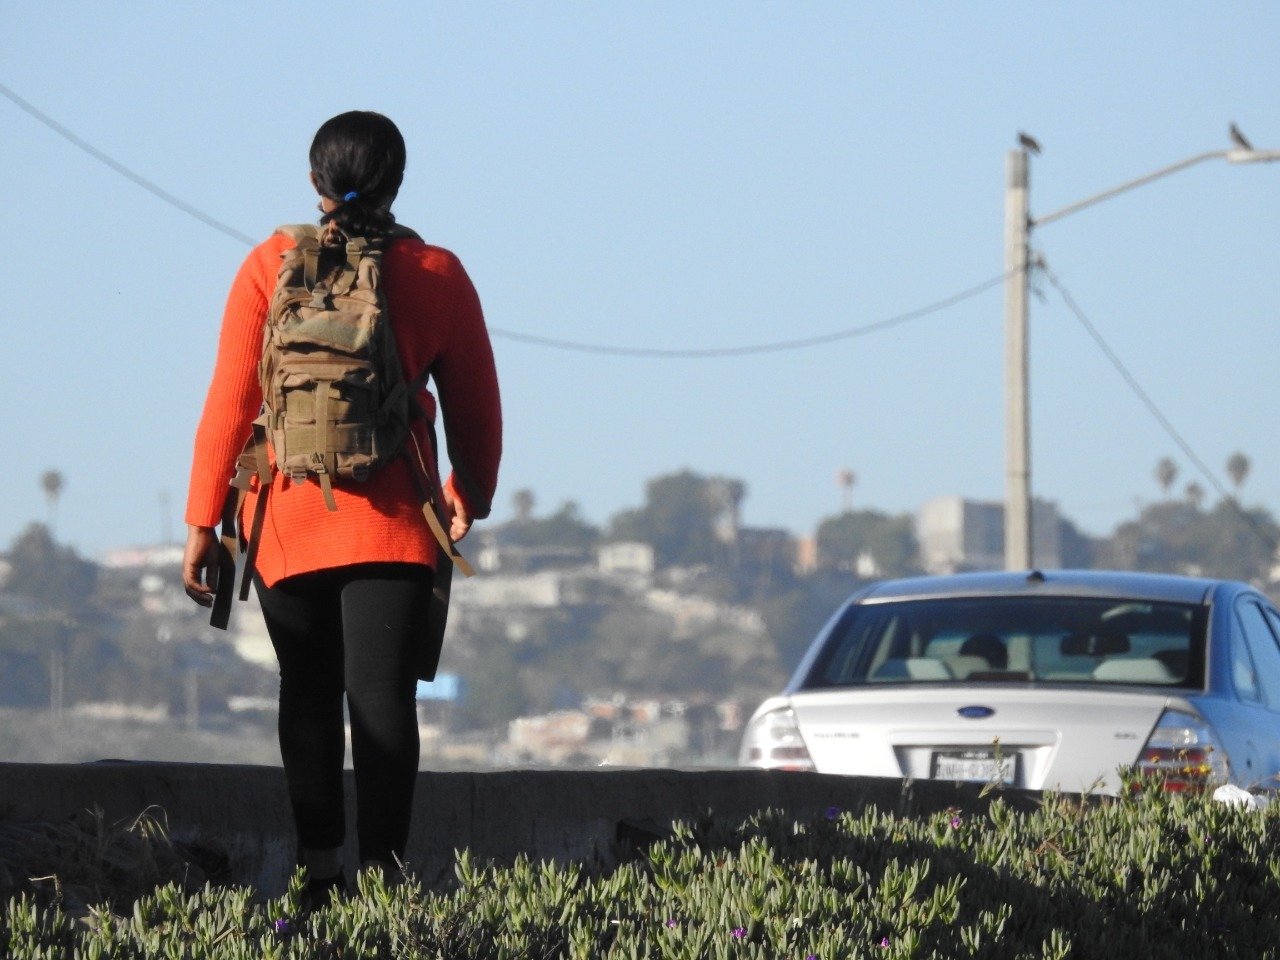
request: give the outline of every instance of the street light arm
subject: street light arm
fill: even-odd
[[[1030,218],[1030,226],[1041,226],[1130,190],[1211,159],[1230,158],[1241,151],[1217,150],[1199,154],[1162,168],[1141,177],[1128,181],[1108,190],[1092,196],[1042,216]],[[1262,153],[1257,150],[1251,153]]]

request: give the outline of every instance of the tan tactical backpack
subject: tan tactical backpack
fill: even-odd
[[[426,379],[406,385],[380,283],[381,243],[356,237],[346,241],[345,248],[322,248],[319,228],[310,225],[284,226],[278,231],[294,238],[297,246],[284,252],[266,326],[259,372],[264,402],[264,414],[278,469],[297,482],[316,475],[329,510],[336,510],[331,483],[336,478],[363,481],[381,464],[399,455],[409,434],[412,396]],[[329,251],[340,251],[346,262],[336,262]],[[402,227],[399,236],[417,236]]]

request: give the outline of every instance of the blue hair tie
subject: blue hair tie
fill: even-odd
[[[359,196],[358,191],[350,191],[343,196],[344,202],[349,202],[358,198]]]

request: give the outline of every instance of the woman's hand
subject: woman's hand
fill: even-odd
[[[472,520],[462,499],[453,492],[451,484],[446,484],[443,489],[443,497],[449,522],[449,536],[451,541],[456,542],[461,541],[467,534],[472,524]]]
[[[182,577],[186,594],[199,605],[207,607],[212,605],[219,578],[219,540],[213,528],[207,527],[190,526],[182,564]]]

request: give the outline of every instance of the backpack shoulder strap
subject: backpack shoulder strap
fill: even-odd
[[[287,224],[276,228],[275,234],[288,236],[295,241],[295,248],[291,251],[287,251],[282,255],[287,262],[290,256],[301,256],[303,265],[303,284],[308,291],[314,287],[318,274],[321,230],[313,224]]]

